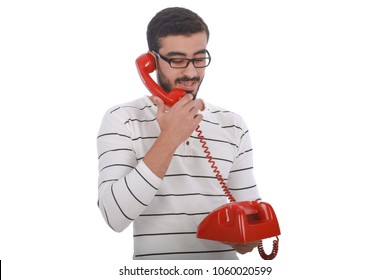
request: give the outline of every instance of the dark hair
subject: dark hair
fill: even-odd
[[[173,7],[164,9],[157,13],[151,20],[148,25],[147,30],[147,39],[149,50],[157,51],[161,48],[160,39],[169,35],[189,35],[194,34],[200,32],[206,32],[208,41],[209,37],[209,32],[208,27],[201,17],[195,13],[190,10],[183,8],[177,7]]]

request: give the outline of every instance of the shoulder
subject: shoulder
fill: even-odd
[[[238,114],[237,113],[222,107],[212,104],[206,102],[206,111],[207,109],[206,117],[210,118],[210,120],[213,120],[217,122],[222,125],[239,125],[244,124],[245,126],[243,118]]]
[[[146,95],[143,97],[139,98],[132,101],[116,105],[109,108],[105,113],[105,117],[110,117],[124,119],[128,119],[134,117],[144,117],[153,116],[156,110],[155,106]]]
[[[139,98],[132,101],[120,104],[118,104],[109,108],[106,112],[108,114],[132,114],[133,112],[137,112],[146,110],[146,109],[154,107],[153,103],[150,100],[147,96],[146,96]]]

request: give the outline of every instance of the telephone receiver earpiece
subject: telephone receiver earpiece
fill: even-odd
[[[162,99],[164,103],[168,106],[172,107],[178,100],[186,94],[185,90],[175,88],[168,93],[163,90],[152,78],[150,75],[156,68],[156,64],[153,55],[149,53],[146,53],[139,56],[136,60],[136,64],[138,72],[144,84],[151,93],[156,96]]]

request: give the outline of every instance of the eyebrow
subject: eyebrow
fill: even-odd
[[[173,52],[168,52],[167,56],[187,56],[187,54],[182,52],[171,51]],[[203,54],[206,53],[206,49],[201,49],[203,50],[200,50],[194,53],[193,55]]]

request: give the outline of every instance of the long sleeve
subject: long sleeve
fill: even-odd
[[[130,225],[130,223],[142,213],[154,197],[161,183],[161,179],[154,175],[152,171],[145,165],[142,159],[138,159],[133,146],[135,141],[134,141],[129,121],[122,115],[108,111],[103,118],[97,139],[97,144],[99,164],[98,197],[98,205],[106,222],[113,230],[118,232],[122,231]]]

